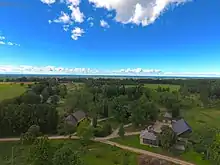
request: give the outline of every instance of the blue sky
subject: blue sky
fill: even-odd
[[[9,73],[38,73],[99,74],[141,74],[145,75],[152,74],[170,74],[181,75],[220,74],[220,19],[219,0],[139,0],[35,0],[3,0],[0,4],[0,72]]]

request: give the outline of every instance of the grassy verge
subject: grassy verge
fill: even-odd
[[[122,150],[118,148],[103,144],[92,142],[88,147],[88,149],[84,155],[83,153],[83,159],[85,163],[85,165],[115,165],[116,163],[120,164],[121,162],[121,157],[120,153],[122,153]],[[17,143],[8,142],[6,143],[0,143],[0,164],[3,165],[8,165],[12,157],[12,149],[13,147],[14,163],[17,165],[24,165],[25,163],[25,159],[28,155],[29,150],[28,146],[24,147]],[[66,145],[70,145],[74,147],[77,151],[80,147],[80,144],[78,140],[65,140],[67,141],[59,140],[53,140],[51,142],[54,147],[58,147],[57,146],[62,144],[63,143]],[[130,163],[129,165],[137,165],[137,155],[133,153],[129,153],[129,157]]]

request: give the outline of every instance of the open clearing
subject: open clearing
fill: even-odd
[[[189,124],[193,129],[195,131],[199,131],[204,129],[208,127],[213,128],[219,128],[220,122],[220,109],[202,108],[194,108],[196,109],[185,110],[183,113],[184,117]]]
[[[175,91],[176,89],[176,91],[180,89],[180,85],[165,84],[144,84],[144,86],[152,89],[157,89],[159,86],[163,88],[170,88],[171,91]],[[126,87],[130,87],[135,85],[126,85]]]
[[[84,155],[83,153],[83,159],[85,163],[85,165],[110,165],[121,164],[121,156],[122,150],[116,147],[114,147],[107,145],[99,143],[92,142],[88,147],[88,149]],[[16,165],[24,165],[25,163],[25,158],[27,158],[29,152],[28,151],[29,148],[26,145],[25,147],[18,144],[18,141],[17,143],[13,142],[9,142],[5,143],[0,143],[0,164],[3,165],[7,165],[10,161],[12,157],[12,150],[13,148],[14,162],[16,162]],[[81,148],[80,147],[80,144],[78,140],[65,140],[67,141],[59,140],[54,140],[50,143],[55,147],[62,144],[66,145],[70,145],[77,149]],[[137,165],[137,155],[133,153],[129,153],[130,159],[130,165]]]
[[[152,147],[145,145],[140,144],[139,135],[133,135],[131,136],[127,136],[122,139],[123,138],[117,138],[109,140],[115,142],[116,142],[120,144],[129,146],[145,150],[152,152],[157,153],[164,155],[171,156],[171,157],[173,156],[172,154],[165,151],[162,148],[158,147]],[[187,152],[183,153],[180,157],[176,157],[183,160],[184,160],[200,165],[212,165],[207,161],[203,160],[200,154],[190,151],[191,152]]]
[[[23,86],[22,86],[19,84],[4,84],[0,83],[0,101],[4,100],[5,99],[9,99],[20,95],[26,91],[25,85]]]

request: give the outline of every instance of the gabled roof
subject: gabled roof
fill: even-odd
[[[178,135],[179,135],[187,131],[192,131],[191,127],[190,127],[184,119],[181,119],[173,123],[172,124],[172,128],[174,132]]]
[[[77,121],[75,117],[71,114],[69,115],[65,118],[65,120],[66,122],[71,125],[76,126],[78,122]]]
[[[164,115],[165,119],[166,118],[172,119],[172,115],[169,113],[167,111]]]
[[[144,139],[155,140],[157,140],[157,136],[152,132],[149,132],[148,130],[145,130],[141,131],[140,137]]]
[[[85,118],[86,116],[85,112],[81,111],[77,111],[72,114],[76,119],[77,121],[78,122]]]

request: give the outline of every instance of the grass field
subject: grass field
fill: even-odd
[[[1,101],[5,99],[9,99],[20,95],[26,91],[25,85],[23,86],[22,86],[19,84],[0,84],[0,101]]]
[[[163,88],[168,88],[169,87],[171,91],[179,90],[180,86],[180,85],[165,84],[146,84],[143,86],[153,89],[157,89],[159,86]],[[135,85],[126,85],[126,87],[130,87]]]
[[[164,155],[173,156],[173,154],[163,150],[162,148],[158,147],[152,147],[145,145],[140,144],[139,135],[135,135],[131,136],[128,136],[123,139],[121,138],[116,138],[111,140],[111,141],[116,142],[120,144],[121,144],[137,148],[149,151],[156,153],[162,154]],[[180,159],[192,162],[196,164],[197,165],[212,165],[207,161],[203,160],[200,154],[191,151],[189,152],[184,153],[178,158]]]
[[[183,115],[186,120],[193,129],[194,131],[199,130],[201,130],[207,127],[215,128],[219,128],[220,124],[220,109],[215,109],[195,108],[196,109],[187,110],[183,112]]]
[[[92,144],[88,146],[88,149],[84,155],[83,153],[83,159],[85,163],[85,165],[115,165],[117,161],[117,164],[121,164],[121,157],[120,153],[122,153],[122,150],[118,148],[113,147],[99,143],[92,143]],[[3,165],[8,165],[11,159],[12,155],[12,148],[13,146],[14,156],[14,165],[24,165],[25,163],[25,157],[27,157],[28,153],[28,147],[24,147],[19,145],[20,144],[9,142],[5,143],[0,143],[0,164]],[[81,147],[79,141],[75,140],[70,140],[72,141],[66,141],[65,140],[65,145],[69,145],[73,146],[73,148],[77,149]],[[137,165],[137,155],[132,153],[129,153],[130,163],[129,165]],[[56,147],[56,146],[61,145],[64,141],[60,140],[53,140],[55,141],[51,141],[52,145]]]

